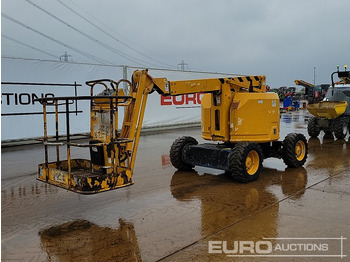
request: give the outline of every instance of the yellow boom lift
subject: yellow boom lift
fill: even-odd
[[[39,164],[38,180],[76,192],[86,194],[100,192],[134,184],[132,178],[143,118],[148,94],[155,91],[164,96],[172,96],[195,93],[204,93],[201,103],[202,129],[202,137],[206,140],[217,142],[200,144],[193,138],[187,136],[176,139],[170,150],[170,158],[174,167],[180,170],[191,170],[195,165],[220,169],[230,173],[234,179],[243,182],[248,182],[256,180],[261,172],[263,159],[271,157],[282,158],[288,167],[300,167],[305,163],[308,152],[307,141],[303,134],[291,133],[282,141],[278,141],[280,128],[279,101],[277,94],[266,92],[265,76],[248,76],[194,80],[170,81],[165,78],[153,78],[149,75],[147,70],[134,71],[131,82],[123,79],[117,82],[105,79],[86,82],[91,89],[91,95],[80,97],[51,97],[38,99],[43,104],[44,120],[44,135],[42,139],[45,147],[45,163]],[[90,100],[91,113],[90,118],[91,127],[89,143],[85,144],[76,143],[71,141],[69,122],[69,103],[73,100]],[[61,104],[66,107],[66,141],[62,142],[58,133],[58,109]],[[47,119],[47,106],[54,106],[56,115],[56,136],[48,136]],[[70,147],[88,147],[90,151],[90,159],[71,159]],[[56,161],[49,162],[48,155],[48,149],[49,145],[56,146]],[[118,111],[119,107],[125,107],[124,116],[122,127],[118,127]],[[59,149],[60,145],[65,145],[67,150],[67,160],[60,160]],[[96,85],[103,85],[106,89],[101,93],[95,96],[93,90]],[[130,89],[126,95],[120,84],[126,82]]]

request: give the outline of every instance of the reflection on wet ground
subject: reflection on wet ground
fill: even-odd
[[[41,246],[43,251],[47,253],[49,260],[54,259],[58,261],[141,261],[141,257],[133,224],[125,221],[119,218],[119,226],[116,230],[108,227],[101,227],[85,220],[77,220],[65,223],[61,225],[52,227],[39,231]]]
[[[259,180],[252,183],[244,184],[233,181],[223,171],[199,167],[190,172],[178,172],[170,165],[168,153],[172,141],[181,135],[190,135],[201,141],[199,128],[178,130],[141,137],[134,175],[135,185],[125,188],[89,196],[81,195],[35,181],[36,164],[42,162],[42,146],[29,146],[2,150],[2,260],[33,261],[151,261],[162,259],[169,261],[247,261],[245,257],[229,258],[222,254],[208,254],[208,240],[223,240],[227,241],[242,240],[258,241],[264,238],[291,237],[350,237],[350,225],[348,221],[350,206],[350,164],[349,137],[341,141],[321,135],[319,139],[309,139],[309,157],[304,168],[292,169],[286,168],[282,161],[277,159],[268,159],[264,161],[264,168]],[[291,132],[300,132],[306,134],[307,114],[301,111],[281,115],[281,138]],[[89,157],[85,151],[77,150],[72,153],[77,157]],[[350,255],[349,250],[345,248],[345,254]]]
[[[202,236],[208,236],[216,233],[227,227],[236,223],[260,210],[272,206],[276,207],[270,213],[269,224],[264,228],[274,236],[276,235],[276,220],[278,217],[278,205],[274,205],[280,201],[277,195],[270,191],[269,186],[278,186],[282,189],[283,197],[291,197],[295,200],[303,195],[307,182],[307,176],[305,168],[287,170],[284,172],[273,169],[265,168],[263,177],[259,179],[259,183],[253,183],[241,184],[231,181],[230,177],[223,175],[219,176],[215,176],[208,174],[200,175],[196,172],[190,172],[186,173],[177,171],[172,177],[171,184],[171,192],[175,199],[179,201],[184,201],[199,200],[201,204],[201,232]],[[271,225],[268,230],[268,225]]]

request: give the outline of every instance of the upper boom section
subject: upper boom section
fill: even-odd
[[[189,80],[169,81],[165,78],[152,78],[145,69],[141,71],[135,71],[133,75],[134,82],[139,82],[143,75],[146,79],[148,84],[145,90],[148,93],[154,90],[161,94],[174,96],[183,94],[200,93],[208,93],[220,91],[224,88],[228,88],[235,92],[254,92],[265,93],[266,91],[265,76],[243,76],[224,78],[216,78],[193,80]],[[153,81],[153,86],[149,83]]]

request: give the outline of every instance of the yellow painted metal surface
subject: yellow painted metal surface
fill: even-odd
[[[159,78],[153,79],[155,85],[164,95],[175,95],[195,93],[205,93],[201,101],[202,137],[207,140],[227,142],[246,141],[270,141],[278,139],[278,133],[279,111],[278,99],[277,95],[271,94],[266,94],[265,76],[241,76],[237,77],[204,79],[196,80],[169,81],[164,78]],[[254,112],[259,114],[260,119],[256,121],[256,115],[249,114],[250,108],[247,112],[237,113],[237,110],[231,110],[235,105],[239,105],[240,99],[239,94],[247,95],[248,101],[251,97],[260,103],[260,102],[273,96],[274,105],[267,106],[267,102],[262,106],[258,106],[256,111],[252,108]],[[245,129],[239,128],[243,117],[246,123],[252,123]],[[265,122],[271,122],[269,119],[271,115],[278,120],[273,120],[273,127],[269,124],[265,124]],[[254,122],[260,120],[263,124],[256,128]],[[265,114],[266,109],[272,113]],[[249,136],[250,133],[254,133],[254,136]],[[238,100],[232,100],[237,96]],[[235,124],[234,130],[231,124]],[[246,100],[241,103],[247,104]],[[253,132],[257,129],[258,133]],[[259,110],[265,110],[260,113]],[[255,98],[261,96],[259,99]]]
[[[211,140],[211,121],[212,117],[211,115],[212,101],[213,97],[212,94],[204,94],[201,100],[201,121],[202,135],[203,139],[210,140]]]
[[[68,189],[75,192],[87,194],[102,192],[122,187],[128,186],[133,184],[131,177],[130,172],[124,168],[119,169],[118,173],[100,174],[96,170],[92,172],[90,161],[85,159],[71,159],[71,175],[72,177],[69,182],[68,173],[68,161],[52,162],[47,165],[43,164],[39,164],[39,171],[37,179],[50,184]]]
[[[165,78],[154,78],[153,81],[155,85],[159,89],[161,93],[168,95],[175,95],[195,93],[205,93],[219,91],[219,92],[227,88],[232,90],[236,92],[247,91],[250,87],[253,92],[259,92],[266,93],[266,85],[265,83],[266,77],[262,75],[263,76],[244,76],[225,78],[200,79],[196,80],[189,80],[169,81]]]
[[[245,92],[237,93],[231,92],[227,93],[223,92],[219,97],[212,94],[207,94],[202,97],[202,138],[207,140],[231,142],[249,141],[254,142],[265,142],[279,140],[279,102],[278,95],[274,93],[253,93]],[[222,102],[219,104],[212,101],[216,99]]]
[[[305,143],[301,140],[299,141],[298,141],[295,147],[295,152],[297,160],[300,161],[305,157],[306,151],[306,147]]]
[[[254,150],[253,150],[248,153],[245,163],[246,169],[246,170],[249,175],[253,175],[258,171],[259,167],[260,161],[258,153]]]
[[[258,142],[265,142],[274,141],[279,139],[279,127],[280,123],[279,114],[279,99],[277,93],[236,93],[232,101],[230,109],[230,119],[229,123],[230,127],[230,141],[233,142],[245,141]]]
[[[338,117],[344,113],[347,107],[348,103],[345,101],[324,101],[314,104],[310,104],[306,107],[310,113],[316,117],[321,118],[333,119]]]
[[[293,82],[297,85],[304,86],[302,87],[306,87],[310,88],[315,86],[314,85],[305,81],[301,80],[296,80]]]

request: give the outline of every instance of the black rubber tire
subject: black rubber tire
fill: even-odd
[[[334,123],[334,133],[337,139],[344,139],[346,136],[348,129],[348,125],[346,117],[342,117],[342,116],[340,117],[335,119],[333,125]]]
[[[191,170],[194,166],[186,162],[183,158],[183,149],[188,145],[197,145],[198,143],[196,139],[192,137],[187,136],[183,136],[175,140],[172,145],[170,151],[170,159],[173,166],[179,170],[180,170],[184,171]]]
[[[229,163],[228,164],[231,177],[235,180],[245,183],[254,181],[258,179],[262,169],[263,154],[261,148],[258,144],[254,143],[242,142],[238,142],[232,150],[230,154],[228,159]],[[251,151],[255,151],[259,157],[258,164],[258,168],[254,174],[249,174],[247,171],[246,160],[248,155]]]
[[[310,117],[308,121],[308,123],[307,130],[310,137],[314,138],[318,137],[318,136],[320,133],[320,129],[317,123],[317,118],[315,117]]]
[[[302,134],[296,133],[292,133],[287,135],[283,141],[282,146],[282,158],[285,164],[289,167],[295,168],[303,166],[306,161],[308,154],[308,146],[307,141],[304,135]],[[303,150],[302,148],[303,153],[300,157],[298,156],[297,155],[297,145],[303,145]]]

